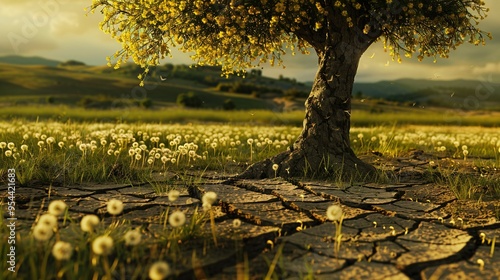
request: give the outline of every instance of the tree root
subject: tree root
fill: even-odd
[[[320,159],[312,157],[308,157],[302,152],[296,150],[294,151],[285,151],[271,158],[255,163],[250,166],[242,173],[235,177],[238,179],[258,179],[279,177],[286,178],[297,177],[304,178],[304,177],[329,179],[347,181],[363,181],[372,179],[377,176],[377,172],[376,168],[369,164],[362,161],[355,156],[349,154],[341,156],[333,156],[325,160],[324,156]],[[308,160],[310,158],[313,160]]]

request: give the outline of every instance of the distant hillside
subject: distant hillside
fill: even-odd
[[[179,95],[192,93],[198,97],[202,108],[222,109],[228,101],[234,109],[261,109],[280,110],[280,106],[271,99],[258,97],[259,93],[254,94],[254,90],[264,92],[271,90],[280,91],[279,95],[283,95],[281,87],[292,86],[290,82],[274,80],[266,77],[250,77],[244,80],[240,78],[224,79],[220,78],[220,72],[201,67],[190,71],[188,66],[171,66],[172,69],[160,69],[152,70],[144,87],[139,87],[139,81],[137,77],[143,70],[134,65],[125,65],[117,71],[105,67],[87,66],[83,65],[57,66],[4,64],[0,63],[0,107],[4,106],[31,105],[60,105],[76,106],[88,108],[111,109],[131,107],[162,108],[172,106],[177,106]],[[218,85],[221,80],[228,84],[228,89],[218,89]]]
[[[144,71],[136,64],[125,64],[117,70],[106,66],[88,66],[76,61],[63,62],[37,57],[5,56],[0,58],[0,106],[49,103],[76,106],[107,108],[131,102],[138,106],[158,107],[175,106],[179,95],[192,92],[200,98],[204,108],[223,108],[223,104],[229,99],[236,105],[235,109],[271,109],[277,111],[282,110],[303,109],[304,100],[308,95],[312,84],[299,82],[282,76],[278,79],[263,76],[260,70],[250,70],[244,79],[237,76],[221,77],[219,67],[195,67],[167,64],[151,69],[145,88],[138,88],[139,79],[136,77]],[[401,107],[434,107],[464,110],[500,110],[500,83],[483,83],[476,80],[456,80],[452,81],[423,79],[399,79],[392,81],[384,81],[369,83],[355,82],[353,91],[354,101],[353,108],[360,106],[374,112],[382,110],[397,110]]]
[[[9,56],[0,56],[0,63],[12,64],[19,65],[37,65],[50,66],[54,67],[60,64],[62,62],[58,61],[44,58],[35,56],[31,57],[28,57],[13,55]]]
[[[399,79],[392,81],[383,81],[372,83],[355,83],[353,91],[354,96],[360,98],[367,98],[384,99],[390,101],[415,104],[428,106],[443,107],[458,109],[477,110],[477,109],[488,110],[500,110],[500,83],[483,83],[477,80],[453,80],[449,81],[441,80],[415,79]]]

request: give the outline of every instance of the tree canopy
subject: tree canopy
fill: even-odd
[[[485,43],[485,38],[491,35],[480,30],[478,26],[479,21],[485,18],[488,10],[482,0],[291,0],[102,0],[94,0],[90,8],[92,12],[99,9],[104,17],[99,27],[121,42],[123,49],[114,54],[114,59],[108,58],[108,64],[115,63],[115,67],[131,58],[144,68],[160,64],[160,60],[171,55],[171,48],[177,48],[191,54],[191,58],[199,65],[220,65],[224,74],[238,73],[265,63],[283,65],[283,54],[308,53],[309,46],[319,52],[327,46],[336,44],[345,36],[352,36],[368,45],[379,40],[384,41],[384,47],[394,59],[401,60],[401,56],[417,55],[420,61],[425,57],[448,57],[448,53],[464,42],[469,42],[476,45]]]

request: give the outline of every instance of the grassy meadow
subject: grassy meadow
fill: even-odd
[[[200,182],[187,174],[202,174],[208,170],[231,174],[241,171],[250,164],[287,149],[299,134],[301,128],[293,126],[197,124],[119,123],[68,122],[15,120],[10,122],[0,122],[0,176],[5,186],[11,169],[15,169],[19,188],[34,182],[51,185],[70,185],[88,182],[120,182],[125,183],[150,182],[157,194],[166,194],[173,200],[190,185]],[[177,257],[184,241],[201,240],[205,249],[215,248],[211,241],[215,231],[205,230],[214,226],[210,207],[205,205],[186,220],[185,213],[168,208],[163,215],[165,234],[159,238],[145,238],[141,229],[132,227],[126,217],[114,218],[112,224],[104,224],[97,216],[87,215],[80,221],[69,219],[66,205],[61,201],[52,201],[47,212],[39,212],[37,219],[26,236],[17,238],[17,279],[109,279],[134,263],[133,275],[125,276],[137,279],[154,279],[155,272],[164,277],[177,267],[185,266],[185,260]],[[351,144],[358,155],[369,155],[376,152],[389,159],[408,156],[409,151],[420,150],[435,156],[428,164],[429,180],[449,188],[461,199],[484,200],[500,198],[497,170],[500,166],[500,135],[496,128],[474,127],[405,125],[399,126],[353,127],[351,131]],[[166,187],[155,187],[153,176],[176,172],[185,184]],[[2,277],[12,276],[5,266],[7,253],[8,222],[2,218],[0,222],[2,235]],[[112,215],[120,213],[123,206],[120,201],[109,200],[107,211]],[[154,258],[144,259],[146,247],[154,252]],[[8,196],[2,203],[2,212],[7,208]],[[269,274],[279,278],[270,265]],[[156,262],[155,258],[170,262]],[[213,201],[213,197],[204,200]]]
[[[4,179],[10,167],[19,170],[18,180],[23,185],[35,180],[47,183],[70,184],[86,182],[102,182],[106,181],[125,182],[147,181],[153,173],[171,171],[175,172],[213,170],[232,173],[240,171],[252,163],[269,157],[287,149],[300,133],[300,127],[294,126],[195,124],[167,124],[143,122],[130,123],[42,122],[34,122],[23,120],[17,120],[10,122],[0,122],[0,173]],[[438,159],[447,158],[473,162],[483,161],[487,168],[496,169],[500,167],[500,135],[497,128],[454,126],[442,127],[415,125],[394,126],[356,127],[351,128],[351,145],[358,155],[377,153],[389,158],[401,157],[413,150],[421,150],[426,153],[432,154]],[[500,191],[494,188],[495,195]]]
[[[135,184],[149,182],[157,194],[167,194],[172,201],[190,186],[202,181],[201,175],[208,171],[223,174],[235,174],[242,171],[251,164],[286,150],[300,133],[304,114],[303,110],[284,110],[271,99],[258,98],[254,95],[223,92],[214,87],[177,77],[164,82],[157,81],[138,89],[136,74],[126,69],[116,73],[101,67],[86,67],[0,66],[0,107],[0,181],[2,186],[8,185],[11,170],[15,169],[18,188],[35,183],[52,186],[66,186],[88,182]],[[37,221],[29,227],[27,235],[17,236],[17,279],[110,279],[134,264],[132,279],[160,279],[185,263],[178,256],[185,241],[198,240],[206,250],[213,249],[214,232],[206,229],[214,226],[211,208],[215,193],[203,199],[206,204],[187,219],[178,209],[168,209],[162,214],[164,235],[156,239],[141,240],[144,236],[141,230],[133,227],[125,217],[114,217],[121,212],[121,202],[109,200],[107,211],[115,219],[108,225],[89,214],[79,221],[70,219],[66,205],[57,202],[49,207],[48,213],[39,211]],[[407,158],[416,151],[429,155],[424,167],[428,169],[425,180],[451,189],[458,199],[478,201],[500,199],[500,150],[499,111],[467,111],[458,109],[417,106],[403,106],[398,103],[356,98],[353,102],[351,144],[356,154],[369,157],[378,156],[383,170],[396,168],[391,162],[400,158]],[[2,279],[13,276],[7,271],[9,230],[3,212],[0,216]],[[204,103],[202,108],[181,108],[175,104],[177,95],[190,91],[200,95]],[[183,184],[159,185],[154,183],[158,176],[176,174]],[[255,82],[288,90],[290,80],[273,81],[265,78]],[[230,98],[236,105],[236,110],[222,110],[221,103]],[[384,183],[398,183],[398,177],[381,177]],[[144,257],[151,252],[156,259],[169,259],[169,264]],[[8,209],[9,196],[2,200],[0,211]],[[145,109],[141,102],[146,98],[153,100],[152,106]],[[273,271],[275,264],[270,264],[268,275],[279,278]],[[297,97],[296,103],[303,104],[304,100]],[[90,104],[81,102],[90,96]]]

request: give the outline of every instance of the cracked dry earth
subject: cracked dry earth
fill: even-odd
[[[170,202],[166,195],[156,194],[150,184],[129,185],[123,184],[89,184],[61,187],[19,187],[15,193],[19,208],[17,216],[21,223],[30,226],[41,208],[46,208],[49,190],[50,200],[61,199],[68,204],[71,217],[79,220],[83,215],[93,213],[110,222],[111,218],[106,212],[106,201],[116,197],[125,203],[123,218],[130,220],[134,226],[142,226],[150,239],[161,235],[163,227],[160,215],[169,207],[175,207],[185,212],[189,217],[200,204],[200,197],[207,191],[217,192],[219,201],[215,208],[218,239],[218,247],[206,249],[207,244],[191,244],[193,250],[186,250],[184,258],[188,264],[183,267],[176,267],[177,279],[243,279],[238,277],[246,273],[253,279],[263,279],[274,257],[279,256],[275,271],[280,279],[302,279],[312,273],[316,279],[500,279],[500,248],[491,255],[493,242],[499,248],[500,236],[500,222],[496,220],[494,211],[499,207],[498,202],[459,201],[446,187],[409,180],[403,183],[389,185],[370,183],[348,186],[341,186],[323,181],[308,181],[290,182],[282,179],[240,180],[211,176],[202,178],[201,183],[185,188],[177,202]],[[333,203],[340,203],[345,215],[342,230],[342,243],[337,257],[334,252],[335,224],[326,220],[326,209]],[[236,260],[241,258],[243,250],[248,257],[247,267]],[[236,218],[242,219],[242,225],[235,229],[231,222]],[[235,250],[235,238],[241,242],[240,250]],[[164,176],[158,179],[156,185],[166,181]],[[484,260],[484,267],[479,266],[478,259]],[[198,258],[192,259],[194,249]],[[176,182],[169,180],[169,187]]]

